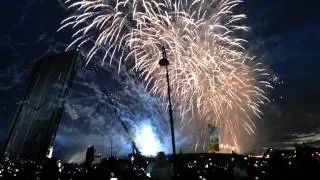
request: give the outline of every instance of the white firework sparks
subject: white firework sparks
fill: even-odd
[[[247,16],[240,14],[235,14],[231,11],[242,1],[236,0],[147,0],[67,0],[70,9],[74,9],[74,14],[63,21],[60,29],[71,26],[75,31],[73,41],[68,48],[76,46],[84,46],[89,47],[87,58],[88,62],[99,52],[103,52],[102,65],[108,58],[110,65],[115,58],[119,66],[128,60],[135,59],[134,69],[144,78],[147,88],[164,99],[167,95],[166,91],[165,70],[160,67],[158,62],[161,57],[161,46],[166,47],[170,63],[169,70],[171,78],[172,96],[175,107],[181,117],[181,127],[185,126],[191,119],[201,126],[203,131],[197,139],[206,139],[206,124],[211,123],[220,128],[222,141],[235,146],[238,152],[240,148],[238,135],[240,129],[244,129],[249,133],[254,133],[254,117],[261,117],[260,108],[267,100],[265,89],[272,88],[269,82],[261,80],[265,76],[269,76],[265,69],[261,68],[262,64],[254,62],[252,57],[247,53],[242,45],[245,40],[237,37],[236,33],[249,30],[246,26],[241,25],[241,21]]]

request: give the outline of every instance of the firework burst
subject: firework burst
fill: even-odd
[[[110,65],[115,58],[119,66],[126,61],[134,59],[134,69],[144,79],[149,90],[162,98],[166,98],[165,70],[158,65],[158,61],[161,57],[161,46],[166,47],[170,63],[169,70],[171,76],[172,96],[175,108],[181,118],[181,128],[193,121],[200,126],[201,131],[196,140],[195,150],[199,147],[199,141],[207,138],[206,127],[209,122],[220,128],[222,142],[234,145],[239,152],[240,148],[238,135],[240,130],[244,129],[250,134],[254,133],[254,117],[260,117],[262,113],[259,109],[268,99],[265,95],[266,88],[272,88],[269,82],[262,79],[269,75],[260,63],[256,63],[251,56],[247,53],[242,45],[245,40],[238,38],[237,33],[249,30],[246,26],[241,25],[241,21],[247,16],[240,14],[235,14],[231,11],[242,1],[238,0],[154,0],[147,1],[140,0],[67,0],[68,7],[74,10],[74,14],[63,21],[60,29],[70,26],[75,30],[73,41],[68,48],[76,46],[82,46],[89,47],[87,58],[88,62],[99,52],[103,52],[102,65],[108,58]],[[203,143],[203,148],[207,145]]]

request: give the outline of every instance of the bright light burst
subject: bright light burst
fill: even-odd
[[[221,138],[224,143],[234,145],[239,152],[240,147],[238,135],[241,129],[245,129],[249,134],[254,133],[254,117],[261,117],[260,107],[268,100],[265,95],[266,88],[272,88],[269,82],[264,80],[269,75],[260,63],[254,62],[252,57],[247,53],[242,45],[245,40],[237,37],[241,33],[249,29],[240,22],[247,17],[242,14],[234,14],[232,11],[242,0],[97,0],[67,0],[68,7],[75,11],[73,15],[63,21],[60,29],[71,26],[75,31],[73,41],[68,48],[75,46],[89,48],[87,55],[88,62],[96,56],[100,57],[102,51],[102,65],[108,59],[110,64],[114,61],[120,66],[123,62],[134,59],[135,63],[134,68],[146,82],[146,87],[164,99],[166,94],[165,70],[158,65],[158,61],[161,57],[161,46],[166,47],[170,64],[169,69],[171,77],[172,95],[174,102],[174,106],[181,118],[181,127],[185,126],[192,120],[201,126],[203,131],[196,142],[196,150],[200,141],[207,138],[206,128],[208,123],[212,123],[221,129]]]
[[[136,142],[139,149],[143,155],[155,155],[161,150],[162,146],[160,141],[150,124],[143,124],[137,131],[135,134],[135,142]]]

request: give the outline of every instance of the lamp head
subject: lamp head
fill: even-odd
[[[169,62],[167,58],[163,58],[159,61],[159,65],[162,66],[168,66],[169,64]]]

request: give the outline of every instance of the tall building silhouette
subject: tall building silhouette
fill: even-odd
[[[33,71],[25,95],[20,103],[16,114],[13,120],[5,146],[5,152],[10,156],[18,156],[33,159],[40,159],[44,158],[50,145],[52,142],[59,124],[62,113],[63,113],[64,99],[70,86],[74,76],[78,62],[79,54],[77,50],[74,50],[42,58],[37,61],[36,67]]]

